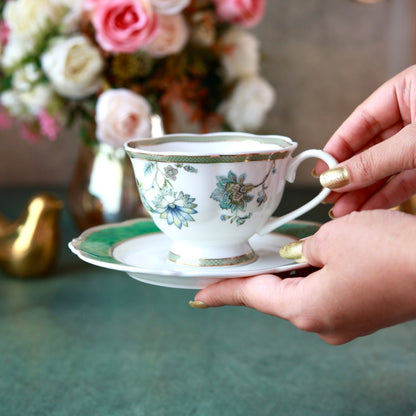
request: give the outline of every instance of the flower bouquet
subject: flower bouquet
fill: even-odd
[[[151,116],[157,113],[168,127],[171,120],[173,106],[177,106],[190,122],[197,122],[202,131],[228,130],[255,131],[261,126],[274,101],[274,90],[260,75],[259,42],[247,29],[256,25],[264,14],[266,0],[2,0],[0,4],[0,76],[0,127],[9,127],[14,119],[19,121],[22,136],[32,142],[44,137],[54,140],[61,129],[70,127],[76,120],[81,120],[82,137],[90,144],[96,140],[119,147],[130,138],[149,137],[151,133]]]

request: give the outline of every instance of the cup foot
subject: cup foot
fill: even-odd
[[[168,260],[174,263],[182,265],[201,267],[221,267],[242,265],[254,262],[258,257],[252,248],[247,243],[243,244],[244,250],[239,250],[236,246],[229,250],[225,249],[225,248],[219,251],[215,250],[213,253],[211,248],[208,253],[203,250],[196,252],[193,250],[184,250],[182,246],[180,250],[175,250],[174,245],[168,255]]]

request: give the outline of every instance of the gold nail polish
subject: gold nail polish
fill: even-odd
[[[331,219],[335,219],[336,218],[333,213],[333,209],[330,209],[328,213],[328,215]]]
[[[206,309],[210,307],[202,301],[197,301],[191,300],[190,302],[189,300],[189,304],[192,308],[201,309]]]
[[[302,254],[302,248],[304,241],[300,240],[295,242],[287,244],[282,247],[281,247],[279,252],[280,256],[287,259],[296,260],[300,260],[304,261]]]
[[[315,168],[311,171],[311,175],[315,178],[319,178],[321,176],[317,174]]]
[[[341,167],[333,168],[321,174],[320,178],[320,182],[323,187],[331,189],[336,189],[344,186],[348,184],[350,180],[350,177],[347,168],[344,166]]]

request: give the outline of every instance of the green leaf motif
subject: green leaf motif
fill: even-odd
[[[152,174],[154,172],[156,165],[154,162],[146,162],[145,166],[144,167],[144,173],[146,176]]]
[[[198,171],[197,169],[190,165],[185,165],[184,168],[185,171],[192,173],[197,173]]]

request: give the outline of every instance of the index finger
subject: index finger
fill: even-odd
[[[406,79],[410,70],[405,70],[385,83],[380,87],[355,109],[352,113],[336,131],[325,146],[324,150],[334,156],[337,160],[341,162],[348,159],[358,152],[370,142],[402,121],[410,123],[410,115],[402,111],[398,99],[398,91],[405,91]],[[323,172],[326,168],[325,164],[321,161],[316,164],[315,170],[318,175]]]

